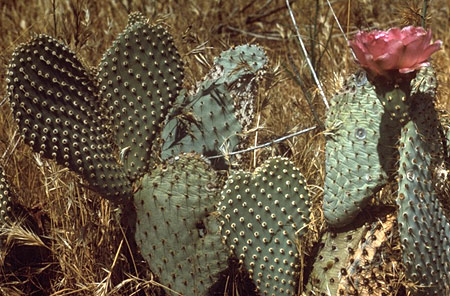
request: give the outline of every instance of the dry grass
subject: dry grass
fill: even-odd
[[[128,12],[140,10],[154,22],[164,22],[172,33],[186,66],[186,86],[192,85],[205,74],[214,56],[231,45],[246,43],[257,43],[264,46],[270,58],[269,77],[261,87],[258,98],[258,133],[252,134],[252,142],[261,143],[316,124],[313,114],[309,111],[305,93],[312,97],[312,105],[320,120],[324,121],[325,109],[295,39],[284,1],[169,0],[165,1],[57,0],[0,0],[0,98],[5,97],[5,73],[11,54],[17,45],[28,40],[35,33],[44,33],[58,37],[69,45],[88,66],[98,65],[101,55],[126,24]],[[28,216],[32,216],[38,223],[34,225],[21,224],[12,226],[7,250],[12,250],[13,245],[35,252],[30,264],[13,263],[5,265],[0,276],[0,294],[9,295],[52,295],[138,295],[158,295],[160,289],[138,259],[130,257],[130,244],[116,218],[117,210],[108,202],[83,187],[79,178],[53,162],[37,158],[18,136],[8,103],[2,101],[0,116],[0,155],[7,173]],[[301,33],[318,72],[319,78],[329,99],[339,87],[344,77],[356,68],[344,39],[325,2],[316,10],[315,1],[296,1],[293,6]],[[288,156],[305,174],[313,194],[313,220],[307,242],[302,247],[306,255],[325,228],[321,210],[322,187],[324,175],[324,138],[319,129],[270,147],[256,151],[249,156],[248,167],[253,167],[272,154]],[[359,29],[384,28],[418,22],[417,13],[422,1],[398,1],[393,6],[389,0],[367,1],[336,0],[332,2],[341,24],[350,37]],[[438,95],[439,108],[450,110],[450,52],[447,48],[450,38],[448,33],[450,18],[448,10],[450,0],[430,0],[428,25],[433,29],[435,39],[444,41],[444,48],[433,57],[440,85]],[[303,91],[284,70],[297,68],[307,91]],[[0,254],[1,263],[13,255]]]

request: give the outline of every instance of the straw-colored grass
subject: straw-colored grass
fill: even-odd
[[[284,0],[261,1],[247,0],[170,0],[162,1],[100,0],[96,1],[80,0],[0,0],[0,160],[25,212],[35,220],[36,224],[28,225],[26,215],[21,223],[12,225],[2,232],[9,238],[5,252],[0,254],[0,266],[12,256],[9,252],[29,249],[34,252],[29,265],[11,261],[0,269],[0,295],[55,295],[158,295],[162,289],[140,259],[134,256],[132,243],[124,236],[125,231],[117,221],[117,209],[110,203],[82,186],[82,179],[53,162],[38,157],[21,141],[7,101],[5,79],[7,66],[14,48],[37,33],[45,33],[56,37],[68,44],[84,62],[86,66],[95,67],[99,62],[102,54],[111,44],[115,37],[125,26],[129,12],[141,11],[153,22],[164,22],[172,34],[185,63],[186,87],[191,86],[205,74],[214,56],[233,45],[245,43],[258,43],[264,47],[270,59],[267,78],[259,88],[255,128],[250,136],[252,144],[266,142],[296,131],[318,124],[308,106],[305,93],[312,99],[312,106],[322,123],[325,118],[325,108],[298,45]],[[345,76],[356,69],[347,45],[325,1],[290,1],[300,30],[328,100],[341,85]],[[321,206],[324,171],[324,137],[319,128],[310,132],[269,147],[249,153],[247,168],[255,167],[272,154],[287,156],[299,167],[308,180],[314,205],[308,238],[301,246],[306,256],[325,228]],[[385,28],[419,23],[422,1],[417,1],[363,0],[336,0],[331,2],[341,24],[350,39],[358,29]],[[438,107],[450,111],[450,55],[449,14],[450,0],[429,0],[427,25],[433,30],[434,38],[443,40],[444,48],[433,56],[433,64],[437,70],[439,83]],[[307,91],[303,92],[288,72],[294,73],[297,69]],[[230,278],[229,291],[239,292],[239,283]]]

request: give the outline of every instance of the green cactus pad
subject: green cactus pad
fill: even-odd
[[[45,157],[55,159],[59,163],[82,175],[88,182],[91,188],[107,198],[116,199],[129,196],[131,192],[131,185],[124,172],[113,157],[112,150],[108,141],[108,131],[105,127],[100,112],[100,102],[95,84],[81,63],[76,57],[66,46],[52,38],[44,35],[39,35],[29,42],[21,46],[13,53],[13,57],[8,70],[8,90],[14,115],[27,144]]]
[[[407,123],[403,129],[399,148],[400,154],[399,185],[397,203],[399,208],[398,213],[398,222],[404,262],[408,279],[424,287],[415,292],[411,291],[412,295],[445,295],[449,292],[450,282],[449,274],[450,270],[450,227],[435,193],[431,177],[432,157],[430,143],[423,138],[421,122],[427,124],[426,115],[430,110],[434,110],[432,102],[427,102],[421,112],[415,113],[420,117]]]
[[[228,253],[220,238],[218,217],[214,210],[219,198],[219,193],[216,187],[218,180],[216,174],[204,160],[194,155],[181,155],[156,168],[152,173],[143,177],[140,190],[134,196],[137,214],[136,241],[141,250],[142,254],[162,284],[183,295],[205,295],[211,286],[217,281],[219,273],[227,268]]]
[[[265,295],[295,295],[296,290],[298,266],[298,253],[296,243],[299,237],[306,231],[309,220],[309,198],[304,178],[288,159],[276,157],[268,160],[252,174],[240,171],[232,174],[223,189],[222,194],[222,199],[218,206],[222,219],[222,227],[221,231],[227,244],[235,255],[248,271],[258,290]]]
[[[9,187],[3,168],[3,167],[0,166],[0,228],[4,223],[9,222],[11,222],[11,218],[10,216],[11,212],[12,200],[12,194]],[[1,246],[1,241],[0,244]]]
[[[351,222],[370,200],[371,196],[385,184],[387,183],[389,166],[392,162],[389,156],[394,146],[392,142],[393,137],[386,135],[381,136],[381,129],[393,133],[396,128],[389,128],[389,122],[384,117],[384,109],[377,97],[375,89],[366,78],[363,72],[358,75],[352,75],[345,88],[335,96],[329,109],[326,124],[328,129],[326,147],[326,174],[324,188],[324,217],[332,227],[342,227]]]
[[[256,83],[262,74],[267,61],[264,51],[260,47],[251,45],[242,45],[224,52],[216,59],[213,67],[210,72],[199,85],[197,89],[193,94],[184,92],[177,99],[176,105],[168,122],[163,131],[162,137],[164,141],[162,157],[168,158],[183,152],[189,152],[194,151],[208,156],[220,154],[224,151],[232,152],[242,139],[242,134],[252,122],[253,106],[253,100],[256,90]]]
[[[103,56],[98,74],[100,83],[101,94],[106,98],[106,104],[109,110],[114,134],[121,153],[121,161],[128,176],[133,180],[143,175],[147,170],[152,157],[159,153],[159,145],[156,141],[161,129],[161,124],[165,119],[171,105],[178,95],[183,79],[182,62],[171,37],[162,26],[151,26],[144,22],[142,14],[132,14],[126,29],[114,42],[112,46]]]
[[[383,89],[383,87],[378,87],[377,89],[378,97],[384,107],[386,112],[391,120],[399,121],[400,123],[404,123],[409,120],[409,115],[408,108],[409,110],[409,105],[407,101],[408,96],[400,86],[394,85],[393,87],[389,86],[388,89]]]

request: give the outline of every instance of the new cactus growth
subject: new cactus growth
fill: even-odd
[[[287,159],[277,157],[268,160],[253,173],[239,171],[231,175],[223,189],[221,201],[218,206],[222,218],[221,225],[221,231],[225,241],[233,253],[246,268],[259,291],[265,295],[295,295],[297,281],[298,263],[298,253],[296,243],[299,237],[306,232],[309,221],[309,198],[305,180],[298,170]]]
[[[159,278],[160,282],[174,291],[186,295],[205,295],[213,284],[217,281],[219,273],[227,268],[228,253],[221,241],[218,218],[214,211],[219,198],[219,191],[217,187],[218,178],[216,174],[204,160],[197,156],[186,154],[169,160],[164,164],[158,167],[150,174],[144,176],[141,183],[142,189],[134,195],[137,214],[136,242],[140,246],[141,252],[153,271]]]
[[[450,253],[450,228],[438,200],[432,187],[430,167],[430,153],[426,149],[426,145],[420,137],[414,122],[410,121],[402,131],[400,151],[399,188],[397,203],[399,207],[398,218],[404,261],[408,277],[413,281],[423,286],[415,295],[444,295],[449,291]]]
[[[182,85],[183,75],[181,59],[173,43],[172,37],[160,25],[150,26],[140,14],[131,14],[127,28],[122,32],[102,58],[98,75],[100,83],[101,94],[106,98],[106,103],[111,119],[113,130],[117,145],[121,152],[121,161],[127,174],[131,180],[135,180],[146,172],[152,159],[159,153],[160,148],[157,139],[160,133],[161,125],[165,118],[171,105],[178,95]]]
[[[264,52],[260,47],[252,45],[241,45],[224,52],[215,60],[214,65],[210,72],[199,85],[193,94],[184,91],[178,98],[171,117],[163,131],[162,137],[164,141],[162,157],[167,158],[186,152],[194,151],[208,156],[217,155],[224,151],[232,151],[241,140],[242,134],[251,122],[251,117],[253,109],[253,99],[256,89],[256,82],[263,72],[267,59]],[[190,120],[186,120],[186,112],[194,116],[189,116]]]
[[[131,184],[121,168],[113,156],[112,148],[108,140],[108,131],[105,127],[101,112],[100,101],[95,82],[74,54],[64,45],[51,37],[39,35],[29,42],[19,47],[14,53],[8,71],[8,90],[14,115],[27,144],[31,146],[33,150],[48,158],[56,159],[58,163],[67,167],[83,176],[94,190],[106,197],[112,199],[117,199],[129,196],[131,192]]]

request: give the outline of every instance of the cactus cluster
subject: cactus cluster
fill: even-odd
[[[297,245],[309,228],[311,205],[305,179],[289,160],[279,157],[271,158],[253,172],[235,171],[229,166],[221,166],[229,176],[226,181],[203,156],[219,155],[237,149],[252,122],[253,100],[259,80],[267,64],[267,57],[258,45],[242,45],[223,52],[215,61],[208,75],[191,91],[183,89],[183,63],[172,38],[162,26],[150,24],[141,13],[130,14],[127,26],[104,55],[94,76],[67,46],[49,36],[38,35],[15,51],[7,72],[8,91],[14,116],[26,143],[36,152],[80,174],[93,190],[112,201],[131,199],[136,215],[135,239],[142,255],[169,295],[207,295],[234,258],[252,279],[258,293],[266,295],[296,295],[299,288],[300,257]],[[323,213],[329,227],[323,236],[305,288],[312,295],[384,295],[396,290],[395,284],[383,277],[379,266],[382,259],[396,254],[384,251],[395,232],[399,234],[406,277],[421,286],[416,295],[440,295],[448,293],[450,284],[450,228],[434,188],[433,171],[448,164],[448,130],[443,132],[433,101],[437,81],[430,66],[395,81],[375,80],[361,71],[350,77],[343,90],[335,96],[327,115],[326,172],[324,187]],[[397,217],[391,212],[378,216],[378,209],[365,211],[382,186],[398,180]],[[10,192],[2,170],[0,170],[0,223],[8,218]]]
[[[137,217],[135,232],[136,241],[144,257],[160,281],[174,293],[205,295],[218,278],[220,272],[228,267],[229,252],[220,235],[218,214],[214,212],[220,196],[218,177],[210,165],[198,156],[180,153],[187,151],[219,154],[221,145],[226,142],[235,147],[241,134],[249,125],[256,86],[267,61],[264,51],[258,46],[242,45],[224,52],[215,62],[214,67],[195,92],[188,95],[186,91],[179,95],[183,81],[182,62],[171,36],[159,25],[151,26],[141,13],[130,14],[127,26],[103,56],[96,75],[90,72],[67,46],[49,36],[39,35],[16,50],[8,70],[8,90],[14,115],[27,144],[35,151],[80,174],[92,189],[104,197],[127,205],[126,199],[132,198]],[[192,113],[196,120],[195,125],[181,127],[178,123],[177,113]],[[171,153],[164,152],[165,163],[159,163],[161,138],[169,146]],[[195,135],[188,139],[185,146],[174,135]],[[176,133],[165,132],[172,128],[172,122],[176,123]],[[164,122],[171,111],[171,120]]]
[[[334,98],[339,101],[332,105],[327,120],[329,127],[335,127],[331,132],[327,144],[327,168],[325,184],[324,211],[325,217],[331,226],[338,227],[355,224],[354,218],[356,214],[363,210],[375,193],[366,189],[368,185],[358,183],[361,177],[360,171],[369,166],[369,170],[376,169],[381,173],[378,182],[373,183],[377,188],[392,179],[398,178],[397,217],[404,264],[408,280],[419,285],[420,289],[410,292],[416,295],[442,295],[448,292],[450,281],[447,274],[450,263],[449,244],[450,234],[448,222],[434,188],[433,171],[437,168],[445,167],[445,140],[441,136],[442,128],[433,102],[436,88],[435,74],[431,67],[425,67],[412,75],[404,76],[402,80],[393,82],[382,80],[365,83],[366,87],[359,89],[356,83]],[[367,156],[362,159],[369,161],[363,165],[359,159],[359,147],[351,137],[343,138],[341,131],[351,127],[351,121],[361,122],[361,118],[368,119],[378,134],[371,141],[372,149],[364,148],[365,152],[380,155],[372,160]],[[366,103],[368,97],[365,93],[367,86],[372,90],[372,105],[366,105],[362,109],[356,105],[348,105],[348,96],[352,97],[355,88],[359,97],[353,101],[361,105]],[[350,157],[333,157],[346,152],[336,152],[336,142],[345,142],[348,146],[347,151],[355,154]],[[343,160],[342,170],[337,170],[334,162]],[[342,191],[336,191],[333,187],[336,183]],[[375,106],[382,106],[381,110],[372,111]],[[335,126],[344,121],[343,128]],[[392,149],[397,147],[399,152],[393,153]],[[341,173],[345,178],[338,179]],[[345,111],[341,111],[344,105]]]
[[[223,189],[221,201],[218,205],[219,211],[222,217],[221,224],[221,231],[226,243],[238,259],[246,268],[257,287],[264,295],[295,295],[297,280],[299,255],[297,249],[297,239],[307,230],[310,219],[310,210],[309,197],[304,178],[289,160],[277,157],[268,160],[253,173],[239,171],[232,174],[227,181]]]

